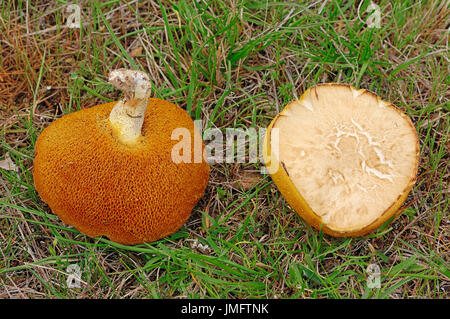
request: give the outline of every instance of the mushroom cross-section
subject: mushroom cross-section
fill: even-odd
[[[276,116],[268,128],[264,148],[264,159],[277,186],[288,202],[305,220],[318,229],[322,228],[324,232],[336,236],[359,236],[369,233],[395,216],[415,182],[418,168],[419,146],[417,133],[410,119],[392,104],[383,101],[373,93],[363,89],[359,90],[347,85],[335,84],[322,84],[308,89],[300,99],[287,105],[281,113]]]

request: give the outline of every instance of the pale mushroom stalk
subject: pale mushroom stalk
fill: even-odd
[[[147,75],[143,72],[135,70],[122,69],[118,69],[110,72],[108,80],[113,86],[121,90],[124,94],[123,98],[115,104],[109,116],[109,120],[120,141],[125,144],[135,144],[141,135],[142,127],[148,102],[151,92],[151,84]]]

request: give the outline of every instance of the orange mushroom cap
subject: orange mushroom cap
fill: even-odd
[[[146,99],[147,108],[145,112],[140,136],[132,143],[123,143],[109,118],[111,112],[118,102],[99,105],[66,115],[55,121],[42,132],[37,140],[33,174],[35,187],[42,198],[62,221],[77,228],[80,232],[93,237],[104,235],[113,241],[124,244],[135,244],[154,241],[174,233],[186,222],[193,208],[204,193],[209,177],[209,166],[204,159],[199,163],[175,163],[171,158],[172,148],[178,142],[171,139],[172,131],[180,127],[188,129],[192,137],[198,133],[193,121],[183,109],[169,102],[156,98]],[[192,142],[192,157],[194,152],[194,142]]]

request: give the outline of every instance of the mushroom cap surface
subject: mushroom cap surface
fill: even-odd
[[[130,245],[154,241],[174,233],[186,222],[193,208],[204,193],[209,177],[209,165],[202,159],[200,163],[194,163],[194,134],[199,134],[192,120],[184,110],[169,102],[152,97],[148,103],[141,136],[135,145],[130,146],[119,142],[109,122],[108,117],[116,102],[99,105],[66,115],[58,119],[41,132],[36,143],[33,175],[35,187],[41,197],[64,223],[71,225],[86,235],[94,237],[105,235],[114,242]],[[172,148],[179,141],[170,139],[175,128],[185,128],[189,130],[192,140],[191,149],[192,163],[174,163],[171,156]]]
[[[371,232],[387,222],[392,222],[402,212],[400,208],[416,180],[419,158],[419,142],[416,130],[410,118],[393,105],[383,101],[375,94],[364,89],[358,90],[348,85],[329,83],[314,86],[307,90],[299,100],[291,102],[273,120],[268,128],[264,144],[264,160],[275,183],[291,207],[306,221],[314,227],[328,234],[338,237],[361,236]]]

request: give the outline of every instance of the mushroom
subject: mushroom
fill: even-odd
[[[364,89],[358,90],[348,85],[329,83],[314,86],[306,91],[299,100],[291,102],[273,119],[266,132],[263,154],[265,163],[276,185],[290,206],[306,221],[314,227],[330,235],[339,237],[362,236],[393,220],[401,214],[401,206],[416,181],[419,157],[419,142],[416,130],[410,118],[393,105],[383,101],[375,94]]]
[[[172,148],[178,142],[171,137],[174,130],[183,128],[192,136],[199,136],[199,132],[193,121],[183,109],[165,100],[150,97],[151,88],[148,76],[142,72],[133,70],[120,69],[110,72],[109,81],[125,93],[121,101],[98,105],[69,114],[58,119],[42,131],[36,142],[33,175],[35,187],[41,197],[64,223],[71,225],[83,233],[92,237],[105,236],[114,242],[130,245],[155,241],[176,232],[186,222],[193,208],[203,195],[209,178],[209,166],[202,156],[199,161],[173,161]],[[194,141],[189,141],[193,147],[183,149],[194,153]],[[202,151],[205,147],[200,137]]]

